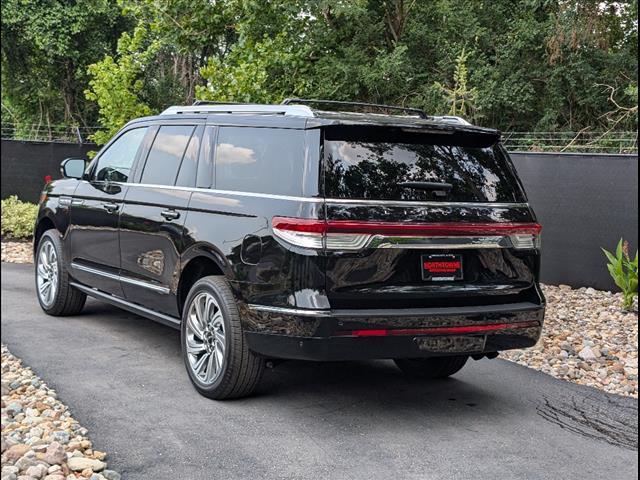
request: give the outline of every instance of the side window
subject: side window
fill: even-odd
[[[124,133],[99,156],[95,171],[94,180],[99,181],[127,182],[136,155],[148,128],[146,127],[129,130]]]
[[[176,186],[194,187],[196,183],[196,179],[198,163],[198,155],[200,148],[200,138],[202,134],[203,127],[197,127],[190,140],[182,160],[179,170],[176,182]]]
[[[164,185],[169,185],[173,186],[188,143],[195,128],[193,125],[171,125],[160,127],[157,133],[147,157],[141,179],[141,183]]]
[[[221,127],[216,152],[215,170],[216,188],[224,190],[299,196],[303,190],[304,158],[304,130],[243,127]]]

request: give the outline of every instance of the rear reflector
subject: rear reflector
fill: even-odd
[[[322,220],[285,217],[274,217],[271,222],[275,235],[289,243],[300,247],[335,250],[358,250],[367,246],[374,237],[430,238],[465,237],[509,237],[514,248],[529,249],[538,247],[541,227],[538,223],[408,223],[340,220]]]
[[[366,329],[336,332],[337,336],[372,337],[377,336],[436,335],[451,335],[464,334],[483,333],[504,330],[540,327],[539,321],[528,321],[526,322],[500,323],[491,324],[471,325],[451,327],[439,327],[408,329]]]

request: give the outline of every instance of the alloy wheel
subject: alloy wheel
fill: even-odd
[[[40,248],[37,260],[37,280],[38,294],[41,301],[46,307],[51,306],[54,302],[58,287],[58,268],[57,255],[53,244],[49,241],[44,241]]]
[[[211,385],[217,380],[221,373],[224,365],[226,344],[225,327],[222,310],[214,296],[208,292],[201,292],[194,298],[189,307],[186,326],[185,345],[190,368],[195,377],[204,385]]]

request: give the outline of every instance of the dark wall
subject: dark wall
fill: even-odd
[[[621,236],[630,241],[634,253],[638,246],[638,155],[523,153],[511,153],[512,158],[523,182],[530,201],[543,227],[542,244],[542,280],[547,283],[556,284],[562,283],[574,286],[591,286],[598,289],[617,290],[606,268],[606,261],[599,247],[613,250]]]
[[[5,198],[11,195],[16,195],[24,201],[37,202],[44,183],[44,176],[51,175],[53,179],[60,178],[60,162],[64,159],[70,157],[86,158],[88,152],[98,148],[93,144],[48,143],[8,140],[2,140],[0,165],[1,169],[1,197]]]
[[[632,155],[526,153],[511,153],[512,157],[527,191],[528,197],[543,227],[543,255],[542,280],[547,283],[556,284],[562,283],[574,286],[590,286],[601,289],[614,290],[615,286],[608,274],[600,247],[613,249],[621,236],[630,241],[634,252],[638,244],[638,155]],[[2,174],[1,198],[14,194],[25,200],[37,203],[45,175],[60,176],[59,165],[61,160],[68,157],[86,157],[87,152],[97,148],[92,144],[79,145],[73,144],[25,142],[2,140],[1,170]]]

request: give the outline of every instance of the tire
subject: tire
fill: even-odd
[[[433,379],[440,379],[448,377],[456,373],[462,369],[466,363],[469,357],[465,356],[449,356],[425,358],[413,359],[394,359],[395,363],[405,375],[416,378]]]
[[[50,229],[43,234],[38,243],[35,258],[35,272],[36,294],[42,310],[49,315],[56,316],[67,316],[79,314],[83,309],[86,299],[86,295],[70,285],[70,279],[59,233],[54,229]],[[46,284],[50,284],[47,290]]]
[[[256,388],[262,376],[264,368],[264,360],[250,351],[244,336],[239,313],[234,297],[224,277],[216,276],[207,276],[197,281],[189,291],[182,314],[181,339],[183,360],[191,381],[198,392],[206,397],[219,400],[244,397],[250,395]],[[198,318],[207,319],[203,321]]]

